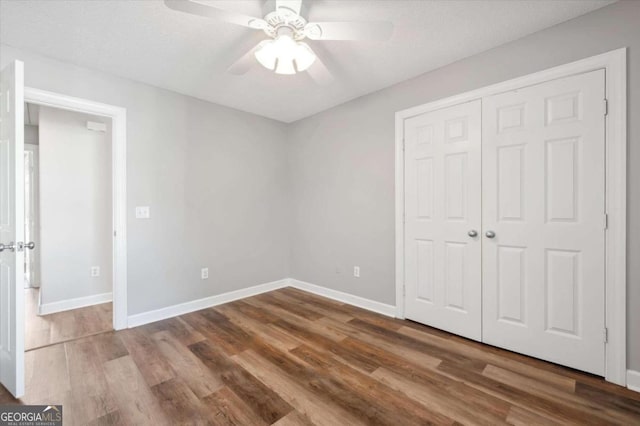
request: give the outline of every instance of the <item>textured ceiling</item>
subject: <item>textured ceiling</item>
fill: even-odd
[[[304,15],[312,21],[369,21],[390,20],[396,25],[392,39],[386,42],[310,41],[310,45],[325,61],[336,78],[330,86],[317,86],[306,73],[290,76],[279,76],[257,65],[245,75],[237,76],[225,72],[229,65],[263,38],[263,32],[170,10],[159,0],[104,0],[82,1],[50,0],[34,1],[0,0],[0,42],[78,65],[96,69],[285,122],[291,122],[347,101],[578,16],[613,2],[606,0],[437,1],[325,0],[306,1]],[[263,9],[273,8],[273,3],[259,0],[211,1],[217,7],[263,17]]]

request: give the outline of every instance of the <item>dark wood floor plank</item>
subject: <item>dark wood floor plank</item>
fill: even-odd
[[[315,321],[308,320],[304,318],[295,315],[279,307],[270,304],[254,297],[246,300],[247,303],[261,309],[269,310],[280,317],[279,320],[285,320],[290,323],[303,325],[308,329],[316,333],[338,342],[347,336],[336,329],[330,329],[321,325],[316,322],[326,318],[324,317]]]
[[[275,423],[274,422],[274,426],[312,426],[314,425],[308,417],[296,411],[290,413]]]
[[[398,392],[406,398],[414,399],[430,410],[441,413],[454,420],[463,424],[494,425],[507,424],[506,418],[510,411],[496,413],[496,410],[478,409],[478,404],[460,395],[452,395],[448,392],[443,392],[441,387],[422,385],[406,377],[381,367],[373,373],[372,377],[380,381]],[[501,405],[510,408],[506,403]]]
[[[394,344],[376,335],[358,329],[347,323],[342,323],[326,317],[316,321],[317,325],[325,328],[359,340],[368,344],[382,349],[414,363],[423,365],[436,366],[441,362],[441,359],[435,357],[428,353]]]
[[[373,378],[332,359],[328,356],[308,346],[301,346],[290,352],[295,356],[312,366],[315,375],[323,377],[339,391],[338,398],[352,410],[359,409],[359,414],[365,417],[370,424],[388,424],[394,421],[404,425],[429,423],[438,424],[453,424],[452,419],[437,411],[431,411],[422,405],[411,399],[407,398]],[[366,407],[377,407],[372,412]]]
[[[164,413],[165,417],[171,419],[172,425],[208,425],[212,423],[210,416],[210,412],[205,405],[180,378],[174,378],[150,387]]]
[[[537,411],[551,418],[564,423],[578,422],[584,424],[602,423],[601,419],[594,418],[592,414],[587,413],[584,411],[567,406],[559,402],[540,397],[528,392],[528,390],[518,388],[517,385],[508,385],[482,375],[474,371],[466,370],[458,365],[451,363],[443,362],[436,368],[451,377],[459,379],[476,388],[506,401],[512,404],[527,408],[531,405],[535,405]]]
[[[359,426],[366,424],[363,420],[359,419],[343,408],[332,403],[323,397],[319,397],[296,379],[291,377],[263,357],[250,350],[233,357],[236,361],[263,383],[273,389],[287,401],[293,407],[317,426],[333,426],[341,424]]]
[[[353,338],[343,340],[344,347],[351,347],[379,363],[383,369],[414,385],[430,390],[451,401],[463,403],[465,407],[463,411],[468,409],[480,413],[479,418],[496,419],[504,419],[510,408],[509,404],[500,399],[468,386],[461,382],[439,374],[437,369],[432,365],[413,362],[391,352],[386,351]],[[380,369],[373,373],[373,376],[380,377]]]
[[[535,380],[535,379],[512,372],[489,364],[482,373],[484,375],[507,385],[517,386],[519,388],[526,389],[528,393],[547,400],[554,401],[568,407],[579,410],[591,415],[595,418],[599,418],[603,421],[613,420],[624,424],[633,421],[633,418],[624,415],[615,409],[612,409],[604,404],[600,404],[596,405],[588,400],[581,398],[572,392],[565,392],[560,389]],[[640,409],[640,404],[638,404],[638,409]],[[636,413],[640,414],[640,410]]]
[[[208,368],[185,346],[180,342],[168,331],[161,331],[156,333],[152,336],[155,341],[160,352],[176,373],[182,380],[198,398],[203,398],[215,392],[223,386],[222,381]]]
[[[455,351],[445,349],[427,341],[415,339],[414,337],[383,327],[371,322],[357,318],[348,322],[349,325],[385,340],[394,345],[409,349],[412,349],[422,353],[427,353],[439,359],[460,364],[480,372],[485,368],[486,362],[468,356]]]
[[[114,332],[108,332],[100,334],[88,338],[95,346],[97,355],[103,363],[117,358],[129,355],[128,351],[121,339],[121,334]]]
[[[226,354],[231,355],[241,352],[249,347],[246,345],[250,342],[251,338],[239,328],[230,323],[228,318],[213,309],[209,309],[188,314],[182,318],[195,330],[202,334],[209,340],[224,350]]]
[[[263,323],[251,316],[247,316],[244,312],[237,311],[234,306],[227,304],[215,308],[229,318],[235,324],[242,328],[247,332],[259,337],[264,341],[275,346],[281,347],[290,350],[304,343],[297,337],[287,333],[276,327],[271,323]]]
[[[269,424],[255,413],[249,406],[229,388],[225,386],[221,388],[213,394],[206,397],[203,402],[211,414],[212,424],[223,426],[244,425],[251,425],[260,426]]]
[[[224,384],[243,400],[258,416],[268,423],[273,423],[293,410],[293,408],[276,393],[242,368],[231,359],[221,350],[217,348],[207,340],[193,344],[188,348],[215,374],[219,375]]]
[[[124,424],[139,424],[168,425],[172,422],[165,416],[158,399],[154,395],[141,373],[139,366],[130,355],[107,361],[104,365],[105,373],[110,390],[118,405],[118,409]]]
[[[281,299],[273,292],[269,293],[266,293],[253,297],[257,300],[263,301],[270,305],[277,307],[299,317],[312,321],[322,318],[323,315],[305,308],[304,303],[291,303]]]
[[[188,346],[189,345],[205,339],[205,337],[179,317],[175,317],[140,326],[140,329],[150,336],[161,331],[169,331],[173,337],[178,340],[184,345]]]
[[[71,389],[70,394],[71,405],[66,412],[70,414],[66,420],[68,422],[72,419],[72,424],[85,424],[118,410],[116,402],[110,391],[105,375],[102,361],[98,355],[94,340],[87,338],[64,343],[68,365],[72,367],[69,371]]]
[[[308,300],[304,301],[283,292],[273,292],[274,297],[286,304],[291,305],[297,305],[304,310],[316,313],[320,317],[316,319],[324,317],[328,317],[344,322],[350,321],[354,316],[350,313],[345,313],[340,310],[333,309],[324,307],[320,304],[312,302]]]
[[[176,375],[170,365],[160,353],[155,343],[151,337],[140,328],[134,328],[119,332],[119,336],[130,355],[131,358],[138,367],[148,386],[154,386],[164,381],[174,378]]]
[[[343,340],[339,342],[329,339],[302,326],[282,320],[273,324],[273,326],[278,328],[288,334],[299,337],[302,341],[309,345],[331,353],[348,364],[362,371],[370,373],[376,370],[380,365],[370,358],[364,355],[360,352],[356,350],[352,350],[342,344]]]
[[[51,404],[60,404],[63,400],[64,396],[71,390],[71,386],[65,349],[63,344],[57,344],[55,345],[46,347],[27,352],[25,354],[25,381],[26,395],[21,400],[27,404],[49,404],[45,401],[50,401]]]
[[[429,333],[414,327],[401,327],[398,332],[413,338],[455,353],[506,369],[514,372],[548,384],[554,387],[570,393],[574,391],[576,382],[575,379],[526,364],[516,361],[509,357],[502,356],[492,351],[483,350],[487,345],[478,346],[477,342],[473,342],[469,340],[462,342],[457,342],[449,338],[444,338],[440,336]]]

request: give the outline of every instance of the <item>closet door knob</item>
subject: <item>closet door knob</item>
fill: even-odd
[[[494,231],[488,230],[485,234],[486,237],[491,239],[495,237],[496,235]]]
[[[476,230],[469,230],[468,232],[468,236],[474,238],[475,236],[476,238],[478,234]]]

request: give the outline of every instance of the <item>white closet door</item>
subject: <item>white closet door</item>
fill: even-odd
[[[481,340],[481,242],[479,237],[468,236],[470,231],[480,232],[481,206],[481,104],[479,100],[420,115],[405,121],[405,302],[405,317],[476,340]]]
[[[604,320],[605,164],[604,69],[533,86],[483,99],[483,233],[494,231],[494,239],[483,235],[483,342],[600,375],[604,374]]]

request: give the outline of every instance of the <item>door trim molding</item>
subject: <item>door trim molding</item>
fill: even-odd
[[[113,243],[113,326],[115,330],[127,329],[127,246],[126,213],[127,206],[126,189],[126,108],[95,102],[88,100],[28,87],[24,88],[24,100],[29,103],[61,109],[106,117],[112,119],[112,215],[114,236]]]
[[[397,112],[395,116],[395,180],[396,316],[404,319],[404,140],[404,121],[414,116],[512,90],[574,75],[601,69],[605,69],[605,88],[608,101],[608,114],[606,118],[606,209],[608,216],[608,226],[605,232],[606,264],[605,301],[605,323],[608,330],[608,341],[605,347],[605,380],[624,386],[627,380],[626,358],[626,233],[627,127],[627,47],[615,50],[471,91],[449,97]]]

